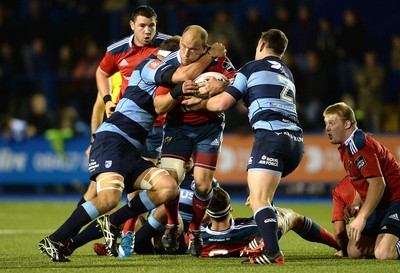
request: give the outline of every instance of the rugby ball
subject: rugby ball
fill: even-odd
[[[217,80],[225,82],[228,82],[228,78],[223,74],[218,72],[206,72],[201,74],[193,81],[196,83],[201,83],[205,82],[207,77],[211,76],[216,78]]]
[[[207,81],[207,77],[211,77],[210,76],[214,77],[219,81],[225,82],[229,82],[229,80],[224,74],[217,72],[206,72],[201,74],[193,81],[196,83],[202,83]],[[204,98],[208,98],[208,94],[196,94],[195,97]]]

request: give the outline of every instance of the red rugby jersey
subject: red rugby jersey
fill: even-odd
[[[365,200],[369,184],[366,180],[367,178],[376,177],[384,177],[386,184],[384,193],[379,204],[384,204],[395,201],[400,201],[400,166],[399,164],[389,150],[372,137],[357,129],[346,142],[346,143],[338,148],[342,162],[352,184],[363,200]]]
[[[333,206],[332,218],[332,222],[339,221],[344,221],[344,210],[346,206],[350,206],[354,203],[353,202],[356,192],[348,176],[346,176],[336,185],[332,192]]]

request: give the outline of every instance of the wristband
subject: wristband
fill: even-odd
[[[170,94],[173,99],[177,100],[179,97],[179,96],[183,95],[183,89],[182,91],[183,82],[179,83],[174,87],[174,88],[170,90]]]
[[[107,94],[109,95],[105,95],[103,98],[104,103],[105,105],[108,101],[112,101],[112,99],[111,95]]]

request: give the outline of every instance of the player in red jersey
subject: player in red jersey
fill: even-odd
[[[352,206],[356,193],[355,189],[352,185],[348,176],[346,176],[336,185],[332,192],[333,205],[332,220],[334,230],[334,234],[335,238],[341,249],[341,252],[337,252],[339,256],[347,256],[347,246],[349,241],[347,233],[346,226],[349,222],[349,218],[355,215],[359,210],[359,206],[353,208]]]
[[[170,94],[167,90],[159,88],[156,93],[154,104],[158,114],[167,113],[166,125],[164,129],[164,138],[161,161],[161,167],[167,170],[181,183],[185,172],[184,168],[185,164],[193,154],[194,162],[194,172],[195,188],[193,200],[193,216],[189,228],[189,253],[194,256],[199,256],[202,251],[202,242],[200,230],[200,226],[207,207],[212,197],[212,182],[222,141],[222,135],[225,122],[223,113],[215,113],[203,110],[187,112],[180,103],[185,98],[175,94]],[[182,35],[179,51],[175,55],[171,54],[165,61],[169,63],[173,62],[186,66],[194,62],[204,55],[208,55],[212,62],[206,71],[213,71],[223,73],[229,80],[235,75],[236,69],[226,56],[216,57],[211,55],[207,44],[208,32],[198,25],[193,25],[186,28]],[[166,208],[168,223],[163,242],[165,249],[170,252],[174,252],[178,246],[176,233],[179,225],[178,214],[179,195],[174,203],[168,204]],[[228,83],[221,82],[221,92]],[[176,58],[170,60],[171,56]]]
[[[400,166],[389,150],[369,135],[358,129],[353,109],[343,102],[340,102],[329,106],[323,112],[326,132],[331,143],[339,145],[338,150],[345,170],[352,184],[356,191],[356,195],[352,205],[360,207],[357,216],[349,226],[348,234],[349,240],[347,250],[349,257],[354,258],[370,257],[368,250],[372,245],[374,249],[374,256],[378,259],[398,259],[400,251]]]

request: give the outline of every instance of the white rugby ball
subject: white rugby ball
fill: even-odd
[[[201,74],[193,81],[196,83],[202,83],[207,81],[206,78],[211,76],[216,78],[219,81],[224,82],[228,82],[229,80],[224,74],[217,72],[206,72]],[[209,95],[208,93],[199,94],[201,93],[193,95],[193,96],[204,99],[206,99],[210,96]]]
[[[218,72],[206,72],[201,74],[193,81],[196,83],[201,83],[206,81],[206,77],[212,76],[216,78],[216,79],[220,81],[227,82],[229,81],[227,77],[223,74]]]

